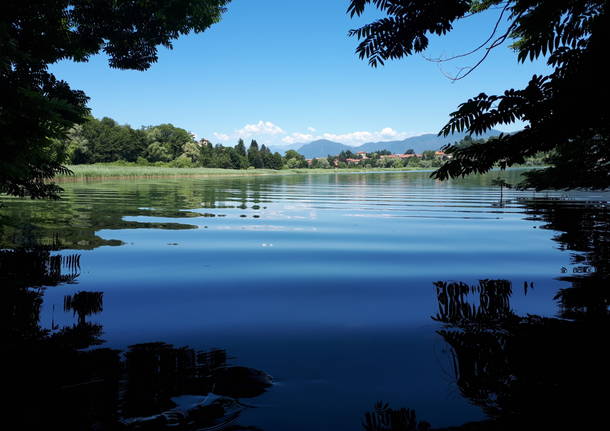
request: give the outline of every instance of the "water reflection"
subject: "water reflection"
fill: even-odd
[[[452,425],[457,429],[583,428],[602,418],[604,399],[593,392],[607,388],[608,273],[609,213],[605,203],[532,198],[511,190],[499,208],[497,190],[486,190],[486,180],[475,178],[476,188],[456,189],[408,176],[342,176],[323,179],[223,180],[222,184],[186,181],[106,186],[93,184],[70,187],[66,201],[54,203],[8,202],[0,214],[0,278],[8,366],[3,370],[11,397],[5,407],[23,421],[23,428],[102,429],[254,429],[251,423],[269,430],[413,430]],[[237,365],[231,355],[281,378],[282,384],[272,387],[267,373]],[[435,341],[446,347],[448,368],[438,364],[433,351]],[[205,343],[230,349],[200,351]],[[199,230],[174,231],[175,226]],[[272,408],[251,409],[261,403]]]
[[[103,309],[103,292],[92,292],[82,291],[84,292],[79,292],[73,295],[68,295],[64,297],[64,311],[68,311],[72,310],[78,317],[78,325],[84,325],[86,317],[90,315],[100,313]]]
[[[471,177],[468,184],[486,188],[463,196],[447,192],[445,183],[432,183],[427,172],[397,175],[377,174],[351,174],[287,176],[185,180],[156,180],[89,182],[65,183],[61,201],[48,202],[40,201],[33,202],[0,196],[0,244],[4,247],[27,247],[29,238],[36,238],[38,244],[56,244],[64,249],[90,250],[102,246],[116,246],[124,244],[120,239],[98,235],[100,230],[151,229],[180,230],[195,229],[208,222],[200,218],[234,217],[259,219],[265,216],[272,219],[309,218],[318,210],[345,209],[354,212],[353,202],[358,202],[356,216],[401,217],[462,218],[471,212],[480,212],[482,205],[489,206],[483,214],[482,220],[498,212],[496,190],[486,190],[493,176]],[[281,200],[292,204],[291,208],[285,206],[280,210],[267,206]],[[511,171],[504,174],[511,183],[519,180],[519,172]],[[510,210],[512,200],[509,195],[501,210]],[[406,180],[410,189],[405,189],[402,180]]]
[[[610,302],[610,208],[606,202],[592,202],[585,205],[577,205],[577,203],[565,202],[561,204],[551,201],[542,201],[532,200],[528,206],[528,213],[532,219],[541,218],[545,223],[544,228],[558,232],[554,239],[559,245],[560,249],[571,251],[571,265],[563,271],[562,280],[571,283],[571,287],[560,289],[555,299],[558,301],[560,317],[567,319],[589,320],[594,319],[607,319]]]
[[[425,421],[418,422],[415,411],[410,409],[404,408],[394,409],[390,408],[389,404],[380,401],[375,404],[374,409],[370,412],[365,413],[362,425],[365,431],[425,431],[430,430],[430,424]]]
[[[257,429],[236,425],[241,413],[249,407],[240,400],[259,396],[271,386],[272,378],[265,372],[251,368],[230,365],[226,350],[197,351],[188,347],[177,347],[161,342],[131,345],[125,353],[114,349],[92,347],[102,343],[103,325],[86,321],[88,317],[103,311],[103,293],[82,291],[64,297],[64,310],[73,312],[76,318],[74,325],[45,329],[40,326],[40,310],[45,289],[40,286],[56,286],[75,281],[80,268],[78,255],[65,256],[53,255],[49,247],[0,251],[0,267],[2,275],[5,332],[3,339],[5,363],[4,372],[8,396],[4,404],[20,429],[34,429],[39,428],[73,430],[93,429],[98,430],[160,430],[165,429],[184,430]]]
[[[439,311],[431,318],[444,326],[437,332],[449,347],[454,381],[461,395],[485,412],[487,420],[446,428],[453,430],[495,430],[540,429],[548,430],[603,429],[608,426],[606,393],[610,382],[607,341],[610,337],[610,298],[608,272],[610,260],[610,220],[607,204],[575,205],[567,201],[527,201],[527,212],[531,218],[545,222],[543,228],[558,231],[554,239],[563,250],[571,250],[572,273],[560,278],[571,283],[570,287],[560,289],[555,298],[558,308],[557,318],[532,315],[519,315],[512,310],[510,302],[514,287],[508,279],[481,280],[476,284],[442,281],[434,283]],[[429,429],[428,422],[416,422],[414,411],[404,408],[397,410],[378,402],[373,411],[365,414],[363,424],[366,431]],[[524,289],[531,289],[533,284],[525,282]]]

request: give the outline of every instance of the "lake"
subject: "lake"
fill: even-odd
[[[408,422],[426,421],[435,429],[475,422],[497,430],[534,419],[542,423],[582,424],[597,418],[603,400],[582,394],[607,383],[607,355],[602,348],[608,338],[608,252],[610,243],[608,193],[514,191],[490,186],[498,172],[446,182],[430,180],[428,172],[386,172],[382,173],[125,180],[65,183],[63,199],[54,203],[2,198],[0,212],[1,267],[10,328],[7,344],[10,353],[14,403],[32,423],[62,423],[65,429],[83,429],[83,423],[110,430],[119,422],[128,429],[164,429],[175,422],[180,429],[355,430],[414,429]],[[510,183],[518,183],[521,170],[499,173]],[[158,414],[175,410],[178,404],[188,421]]]

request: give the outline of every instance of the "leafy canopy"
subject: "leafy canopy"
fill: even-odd
[[[549,168],[530,172],[522,186],[541,188],[585,188],[600,189],[610,187],[610,160],[609,156],[610,118],[608,106],[609,87],[604,62],[610,45],[610,23],[607,0],[351,0],[348,11],[351,16],[362,15],[367,5],[375,6],[387,15],[349,33],[361,40],[356,51],[360,58],[367,58],[371,66],[383,65],[385,61],[404,57],[427,50],[430,35],[444,36],[451,31],[456,21],[484,11],[498,14],[498,21],[485,42],[459,56],[435,61],[447,61],[466,56],[479,55],[474,67],[464,68],[454,79],[461,79],[471,73],[489,56],[493,49],[510,40],[520,62],[544,58],[553,71],[546,76],[534,75],[524,89],[509,89],[499,95],[480,94],[461,104],[439,134],[447,136],[454,132],[466,132],[473,135],[479,135],[495,126],[522,121],[529,125],[517,133],[502,135],[497,139],[464,147],[450,146],[444,150],[453,157],[432,175],[437,178],[443,179],[485,172],[496,166],[504,168],[521,163],[540,152],[551,152]]]
[[[59,187],[47,181],[66,169],[62,165],[67,155],[61,143],[71,127],[84,122],[88,114],[86,95],[81,91],[71,89],[66,82],[59,80],[48,71],[48,65],[63,60],[86,62],[91,55],[102,53],[107,54],[111,68],[146,70],[156,61],[158,45],[171,49],[173,40],[190,32],[202,32],[220,19],[228,0],[8,0],[3,2],[0,23],[0,128],[0,143],[2,155],[0,162],[0,193],[36,198],[57,197]]]

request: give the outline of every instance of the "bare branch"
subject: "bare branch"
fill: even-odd
[[[499,16],[489,37],[481,44],[479,46],[468,52],[444,59],[442,58],[433,58],[427,57],[422,54],[422,57],[426,60],[432,62],[438,62],[436,63],[446,62],[471,55],[483,48],[492,40],[496,33],[498,29],[504,15],[509,5],[508,3],[503,7]]]
[[[490,54],[492,50],[504,43],[511,33],[515,27],[518,20],[522,14],[519,14],[513,21],[504,33],[493,41],[489,46],[485,48],[485,53],[473,66],[469,66],[461,67],[456,75],[452,76],[444,72],[441,73],[445,76],[452,81],[457,81],[462,79],[469,75],[481,65],[486,59]],[[455,58],[462,57],[465,55],[460,56],[456,56]],[[466,70],[464,74],[461,73]]]

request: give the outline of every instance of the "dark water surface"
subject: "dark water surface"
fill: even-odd
[[[13,375],[16,406],[35,422],[63,421],[65,429],[85,429],[92,424],[99,429],[161,429],[175,422],[179,429],[369,430],[414,429],[412,412],[435,428],[465,425],[463,429],[508,429],[536,417],[540,423],[584,424],[598,412],[602,398],[583,398],[582,391],[606,384],[608,321],[608,194],[599,193],[538,193],[503,190],[488,185],[499,173],[448,182],[435,182],[425,173],[373,173],[203,179],[114,181],[67,184],[62,202],[35,202],[5,198],[0,201],[1,268],[9,319],[8,349],[15,349]],[[154,416],[184,403],[209,406],[214,397],[219,414],[189,420]],[[511,183],[518,182],[519,170],[501,173]]]

